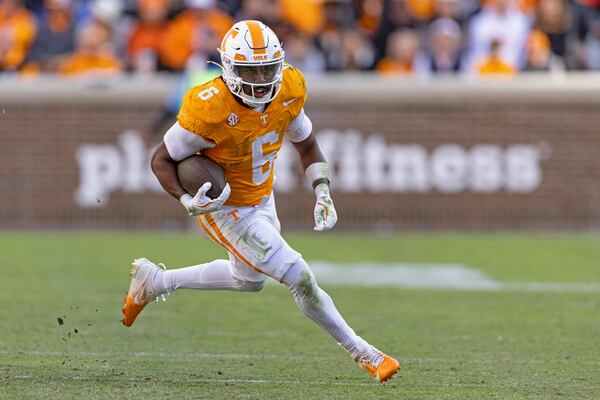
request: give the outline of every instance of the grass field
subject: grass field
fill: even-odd
[[[400,235],[394,236],[320,235],[289,235],[289,241],[310,260],[461,264],[480,271],[498,282],[516,284],[511,290],[440,290],[393,287],[352,287],[323,284],[355,331],[402,362],[402,370],[394,380],[383,385],[372,382],[333,341],[299,312],[286,288],[271,284],[258,294],[222,292],[181,291],[173,294],[167,302],[149,306],[131,329],[119,324],[121,300],[128,287],[129,264],[134,257],[145,256],[173,268],[202,262],[224,256],[221,250],[206,239],[191,235],[127,234],[49,234],[4,233],[0,235],[0,399],[125,399],[130,398],[169,399],[600,399],[600,235]]]

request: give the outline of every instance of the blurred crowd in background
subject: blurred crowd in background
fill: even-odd
[[[219,69],[206,61],[220,62],[217,49],[224,34],[236,20],[257,19],[271,27],[283,43],[287,61],[308,74],[342,71],[373,70],[378,73],[420,77],[435,74],[515,74],[522,71],[600,70],[600,0],[116,0],[0,0],[0,70],[5,74],[23,74],[54,73],[68,75],[111,75],[129,73],[150,75],[162,71],[213,74]]]

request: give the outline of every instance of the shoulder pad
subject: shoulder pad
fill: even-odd
[[[193,87],[187,91],[183,98],[180,115],[189,120],[194,120],[204,124],[216,124],[225,120],[229,114],[229,111],[226,102],[225,97],[228,93],[228,89],[219,76],[211,81],[205,84]]]
[[[304,76],[301,71],[289,64],[285,64],[283,74],[283,88],[288,97],[295,97],[304,98],[306,95],[306,85]]]

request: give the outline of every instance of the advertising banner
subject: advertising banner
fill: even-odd
[[[493,90],[449,91],[431,87],[392,91],[387,83],[370,84],[370,95],[361,97],[362,88],[350,88],[340,83],[340,91],[314,84],[305,110],[311,119],[321,147],[333,169],[332,192],[339,216],[339,230],[501,230],[600,229],[600,101],[585,93],[580,96],[572,89],[563,97],[559,88],[549,93],[529,93],[523,90],[497,92]],[[41,91],[26,89],[0,92],[0,229],[183,229],[191,223],[180,204],[163,192],[149,168],[149,156],[160,141],[162,132],[147,132],[147,127],[159,116],[168,91],[168,84],[149,92],[142,84],[126,88],[95,90],[59,89]],[[312,222],[313,196],[306,184],[294,148],[287,142],[275,161],[277,209],[284,229],[310,229]]]

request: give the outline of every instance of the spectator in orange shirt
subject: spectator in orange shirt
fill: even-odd
[[[502,45],[501,41],[497,39],[492,39],[490,47],[490,53],[487,59],[482,62],[478,67],[479,74],[483,76],[488,75],[513,75],[517,73],[517,71],[513,66],[506,62],[501,58],[501,49]]]
[[[92,75],[109,76],[119,74],[122,69],[120,61],[114,56],[110,40],[110,34],[107,28],[103,25],[92,20],[80,28],[77,37],[77,48],[75,53],[69,57],[63,60],[59,68],[59,72],[66,75]]]
[[[537,6],[539,0],[512,0],[513,5],[519,8],[519,10],[528,15],[533,15]],[[482,6],[487,6],[491,3],[493,3],[493,0],[483,0],[481,2]]]
[[[312,36],[318,35],[323,29],[325,22],[325,12],[324,8],[325,3],[332,3],[332,0],[277,0],[278,5],[273,5],[267,8],[264,0],[245,0],[242,7],[246,7],[246,3],[252,3],[255,8],[259,7],[263,9],[275,7],[281,8],[282,19],[304,34]]]
[[[383,12],[384,4],[384,0],[357,0],[357,19],[360,26],[367,34],[370,37],[374,37],[380,24]]]
[[[379,62],[376,67],[376,71],[381,74],[388,75],[424,75],[428,72],[427,60],[421,51],[419,36],[413,30],[398,30],[391,34],[388,39],[387,52],[386,57]]]
[[[522,11],[528,15],[532,16],[535,12],[539,2],[539,0],[519,0],[518,4],[521,10]]]
[[[187,9],[170,22],[167,28],[161,48],[161,59],[168,68],[177,71],[183,70],[190,55],[203,46],[207,39],[211,41],[215,37],[222,39],[234,22],[231,17],[216,8],[217,4],[216,0],[186,0],[185,3]]]
[[[166,29],[168,24],[168,17],[170,6],[170,0],[139,0],[137,6],[138,18],[127,43],[127,63],[134,71],[142,73],[149,73],[157,70],[160,66],[160,61],[159,56]]]
[[[527,60],[524,71],[564,72],[566,68],[563,60],[552,52],[550,40],[542,31],[534,30],[529,36],[526,47],[527,55]]]
[[[22,0],[0,0],[0,70],[15,70],[21,66],[25,60],[29,48],[35,37],[36,31],[36,26],[34,18],[30,12],[24,6]]]
[[[407,7],[410,13],[414,19],[420,22],[427,22],[431,20],[434,15],[435,11],[435,0],[406,0]]]

